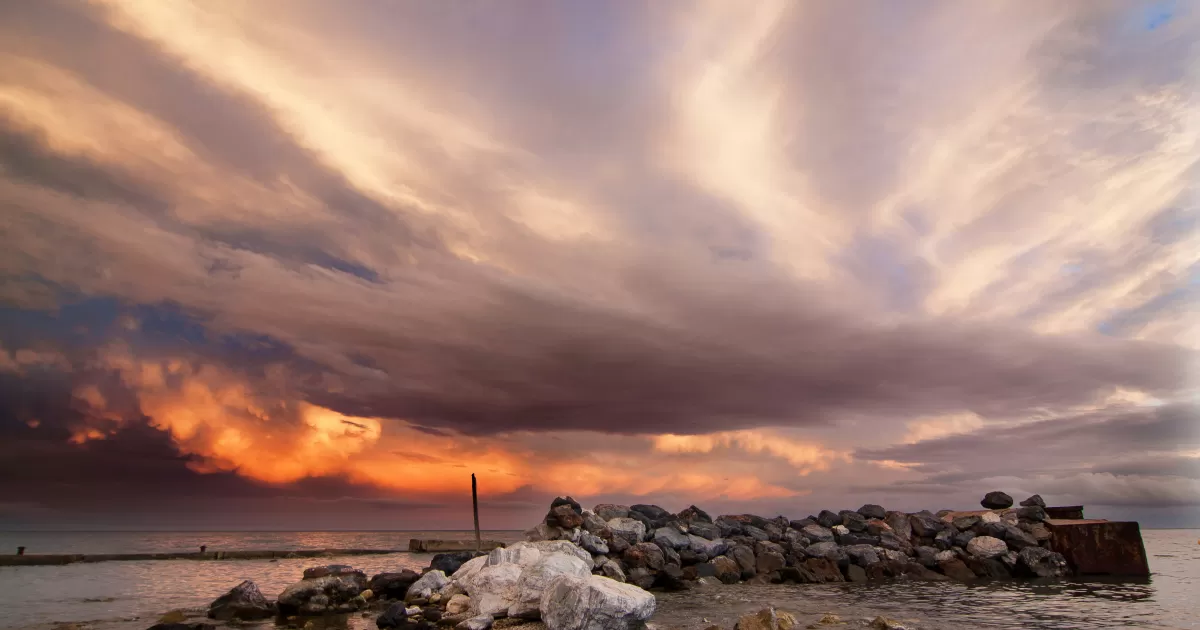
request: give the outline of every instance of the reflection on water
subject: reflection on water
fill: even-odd
[[[1143,532],[1154,575],[1150,580],[1006,581],[968,585],[949,583],[898,582],[844,585],[736,585],[682,593],[658,594],[660,608],[653,621],[661,627],[701,628],[714,623],[731,629],[738,616],[770,604],[798,613],[804,626],[830,612],[849,619],[886,615],[927,630],[974,628],[1074,629],[1083,628],[1200,628],[1196,594],[1200,592],[1200,547],[1196,530],[1151,530]],[[89,622],[97,630],[144,630],[162,613],[173,608],[200,608],[245,578],[254,580],[270,598],[299,578],[304,568],[318,563],[345,562],[370,573],[428,566],[430,554],[397,554],[318,559],[119,562],[39,567],[0,567],[0,628],[45,628],[57,622]],[[450,538],[446,533],[334,533],[202,534],[207,541],[226,540],[230,548],[272,548],[373,547],[384,538],[406,542],[409,537]],[[108,534],[109,551],[163,551],[161,545],[196,539],[199,534],[121,534],[132,541]],[[355,615],[339,620],[352,630],[371,630],[373,624]],[[506,532],[494,536],[512,541],[517,534]],[[54,544],[80,544],[63,539]]]

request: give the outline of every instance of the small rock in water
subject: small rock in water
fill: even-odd
[[[456,630],[487,630],[491,628],[494,622],[492,615],[480,615],[463,621],[456,626]]]
[[[266,599],[253,581],[246,580],[236,586],[228,592],[212,602],[207,613],[209,618],[225,621],[236,619],[246,620],[263,619],[273,616],[275,611],[273,606]]]
[[[165,624],[182,623],[186,618],[186,614],[181,610],[178,609],[167,612],[158,619],[158,624]]]
[[[984,508],[991,509],[1005,509],[1010,508],[1013,504],[1013,500],[1011,496],[1001,491],[993,491],[986,494],[981,503]]]
[[[871,623],[870,628],[873,630],[908,630],[906,626],[895,620],[882,616],[877,616]]]
[[[768,607],[756,613],[742,616],[735,625],[735,630],[791,630],[798,626],[794,616],[789,613],[777,610],[773,607]]]

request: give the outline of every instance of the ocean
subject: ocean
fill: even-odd
[[[1065,630],[1111,628],[1200,629],[1200,530],[1143,530],[1143,535],[1153,575],[1145,580],[1074,580],[1008,581],[974,584],[903,582],[833,585],[741,585],[658,595],[659,607],[652,622],[660,628],[701,628],[714,624],[731,629],[738,616],[770,604],[798,614],[802,627],[829,612],[848,620],[882,615],[910,622],[913,627],[929,630],[973,628]],[[201,608],[244,579],[254,580],[269,597],[296,581],[305,567],[331,563],[351,564],[370,574],[407,568],[418,570],[428,565],[431,555],[399,551],[394,554],[317,559],[199,561],[183,560],[110,562],[56,566],[0,567],[0,629],[47,630],[70,622],[93,630],[144,630],[171,608]],[[406,549],[409,538],[473,538],[469,532],[0,532],[0,551],[13,554],[18,545],[27,546],[27,553],[121,553],[187,551],[206,544],[210,550],[355,548]],[[484,532],[485,539],[519,541],[520,532]],[[352,617],[350,630],[374,630],[373,622]]]

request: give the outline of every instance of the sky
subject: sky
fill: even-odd
[[[483,528],[533,526],[559,493],[581,500],[799,517],[825,508],[970,509],[991,489],[1157,527],[1200,526],[1200,16],[1189,2],[790,2],[425,2],[290,0],[0,0],[0,529],[470,529],[470,473],[478,474]]]

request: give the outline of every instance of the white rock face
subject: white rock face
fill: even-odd
[[[439,570],[433,570],[423,575],[415,582],[410,587],[405,600],[411,600],[415,598],[423,598],[428,599],[432,594],[448,584],[449,580],[443,572]]]
[[[1007,544],[1002,540],[989,536],[977,536],[968,542],[966,548],[967,552],[974,556],[985,559],[992,558],[1005,554],[1008,550]]]
[[[564,553],[574,555],[585,563],[590,572],[595,566],[594,560],[591,554],[577,545],[567,541],[557,540],[555,541],[545,541],[533,543],[527,543],[534,545],[542,554],[557,553]]]
[[[464,585],[471,600],[471,612],[476,615],[494,615],[507,612],[517,601],[517,584],[522,572],[522,566],[512,563],[486,566],[473,576],[471,580]]]
[[[543,544],[545,541],[537,543],[519,542],[507,547],[493,549],[486,558],[486,565],[491,566],[503,564],[516,564],[522,567],[534,565],[541,557],[541,551],[536,545]]]
[[[584,577],[561,575],[552,580],[544,592],[540,605],[541,618],[548,630],[630,630],[641,626],[654,612],[657,602],[652,594],[633,585],[620,583],[604,577],[591,575]]]
[[[577,577],[589,576],[590,571],[586,564],[575,555],[563,553],[545,553],[536,564],[523,569],[517,583],[517,600],[508,610],[508,617],[538,618],[541,599],[544,591],[549,583],[555,578],[561,575],[569,575]]]
[[[465,563],[456,571],[452,574],[451,578],[456,582],[463,582],[468,580],[487,564],[490,556],[480,556],[470,560]]]

